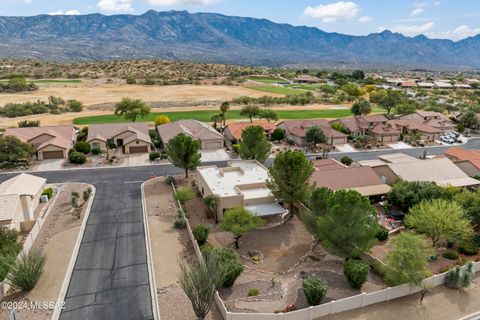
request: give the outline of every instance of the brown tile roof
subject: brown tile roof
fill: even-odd
[[[401,132],[402,131],[388,123],[386,124],[380,123],[376,123],[378,124],[373,125],[370,130],[373,134],[382,135],[399,135]]]
[[[166,143],[173,138],[179,134],[182,133],[196,139],[201,141],[225,139],[222,135],[212,127],[205,123],[195,120],[180,120],[159,126],[158,125],[157,130],[159,135],[163,142]]]
[[[434,134],[435,133],[440,133],[443,131],[439,129],[426,124],[422,123],[412,120],[390,120],[389,123],[396,127],[400,129],[405,128],[409,130],[417,130],[421,132],[430,133]]]
[[[480,159],[480,151],[474,150],[470,150],[458,147],[453,147],[448,149],[444,152],[447,156],[451,158],[455,158],[457,160],[463,160]]]
[[[276,125],[273,123],[257,121],[256,122],[250,123],[233,123],[226,126],[229,130],[232,136],[237,140],[241,140],[241,136],[244,130],[248,127],[254,125],[260,126],[266,131],[270,133],[274,131],[276,129]]]
[[[328,121],[324,119],[314,119],[310,120],[301,120],[283,121],[277,125],[283,124],[290,133],[291,134],[296,136],[302,138],[306,136],[306,132],[310,127],[317,126],[321,128],[326,137],[347,137],[344,133],[332,129]]]
[[[149,134],[148,124],[145,122],[133,122],[129,123],[102,124],[89,125],[87,140],[87,142],[97,139],[105,142],[109,139],[111,139],[127,131],[131,132],[133,136],[134,135],[141,136],[143,140],[147,142],[151,142]],[[124,143],[130,136],[125,139]]]
[[[342,118],[331,122],[338,122],[342,123],[345,128],[350,132],[353,133],[359,130],[360,130],[360,128],[357,123],[356,119],[352,117],[348,118]]]
[[[7,128],[4,134],[6,136],[14,136],[24,142],[29,142],[34,139],[38,137],[44,135],[48,135],[52,138],[38,146],[37,147],[37,151],[38,150],[50,145],[54,145],[63,149],[67,149],[71,147],[73,141],[75,136],[75,130],[73,125],[66,125],[62,126],[51,126],[39,127],[17,128]]]
[[[324,170],[317,170],[311,175],[310,182],[315,183],[317,187],[325,187],[332,190],[351,189],[359,191],[363,188],[368,189],[365,187],[376,187],[374,188],[369,188],[368,195],[383,194],[388,193],[390,188],[382,181],[372,168],[368,167],[347,167],[347,168]]]
[[[342,169],[348,167],[335,160],[330,158],[325,158],[327,159],[313,160],[312,163],[316,170],[322,170],[320,171],[327,170],[338,169]]]

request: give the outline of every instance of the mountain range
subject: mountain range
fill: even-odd
[[[0,17],[0,58],[25,58],[60,61],[77,61],[123,59],[157,59],[182,60],[264,66],[307,65],[335,65],[368,67],[462,69],[480,69],[480,35],[459,41],[431,39],[424,36],[408,37],[388,31],[361,36],[325,32],[317,28],[277,23],[264,19],[228,16],[210,13],[190,13],[186,11],[159,12],[151,10],[141,15],[107,15],[98,14],[61,16],[43,15],[27,17]]]

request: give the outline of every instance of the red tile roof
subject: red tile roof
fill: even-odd
[[[246,128],[251,126],[254,125],[260,126],[266,131],[270,133],[274,131],[276,129],[276,125],[274,123],[255,121],[257,122],[249,123],[234,123],[227,125],[227,127],[232,135],[236,140],[241,140],[241,136],[243,132]]]
[[[51,126],[39,127],[17,128],[7,128],[4,134],[6,136],[14,136],[24,142],[29,142],[34,139],[42,135],[47,135],[51,137],[50,139],[38,146],[37,145],[37,150],[45,147],[49,145],[57,146],[63,149],[67,149],[71,147],[75,135],[75,131],[74,126],[70,125],[66,125],[62,126]]]
[[[291,134],[301,138],[304,138],[306,135],[306,131],[313,126],[317,126],[321,128],[326,137],[347,137],[344,133],[332,129],[328,121],[324,119],[315,119],[311,120],[301,120],[283,121],[277,125],[283,124],[290,133]]]

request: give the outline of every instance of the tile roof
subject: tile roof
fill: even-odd
[[[312,163],[315,169],[318,170],[322,171],[326,170],[339,169],[346,168],[347,166],[335,160],[330,158],[326,158],[326,159],[313,160]]]
[[[9,221],[13,219],[13,215],[18,204],[19,200],[19,196],[17,195],[0,195],[0,221]]]
[[[435,159],[419,160],[408,162],[387,164],[391,170],[400,178],[407,181],[429,181],[434,182],[441,186],[452,186],[456,187],[469,186],[475,186],[480,184],[480,181],[469,177],[449,159],[445,158],[433,158]]]
[[[206,123],[195,120],[181,120],[158,126],[157,129],[159,135],[163,142],[166,143],[173,138],[179,134],[183,133],[196,139],[201,141],[212,140],[224,139],[223,135]]]
[[[109,139],[111,139],[118,135],[127,131],[132,132],[132,136],[134,134],[142,133],[144,137],[148,136],[148,141],[146,142],[151,142],[149,135],[148,123],[144,122],[133,122],[129,123],[125,123],[103,124],[97,124],[89,125],[88,135],[86,141],[88,142],[97,139],[105,142]]]
[[[366,196],[369,196],[388,193],[390,191],[390,187],[384,183],[372,168],[368,167],[345,167],[341,168],[334,168],[314,171],[310,179],[311,182],[316,184],[317,187],[325,187],[334,190],[339,190],[344,189],[357,191]]]
[[[389,123],[398,128],[405,128],[409,130],[417,130],[421,132],[430,133],[434,134],[435,133],[440,133],[443,131],[439,129],[431,126],[427,124],[419,122],[412,120],[402,120],[398,119],[400,120],[390,120]]]
[[[0,184],[0,195],[28,195],[33,196],[37,194],[42,188],[46,182],[46,179],[24,173],[18,175],[7,180]]]
[[[480,169],[480,151],[474,150],[469,150],[458,147],[454,147],[448,149],[444,152],[446,156],[454,161],[467,161],[469,162],[478,169]]]
[[[40,136],[44,135],[48,135],[52,137],[51,139],[37,146],[37,151],[38,150],[50,145],[54,145],[61,148],[66,149],[70,148],[74,139],[75,135],[75,130],[73,125],[65,125],[63,126],[51,126],[39,127],[17,128],[8,128],[5,132],[4,136],[14,136],[18,138],[24,142],[29,142],[34,139]]]
[[[320,127],[325,135],[325,136],[330,137],[347,137],[344,133],[337,131],[331,128],[330,124],[327,120],[323,119],[314,119],[310,120],[299,120],[283,121],[276,126],[283,124],[290,133],[291,134],[298,137],[303,138],[305,137],[307,132],[310,127],[316,126]]]
[[[251,123],[247,122],[239,123],[233,123],[226,126],[229,130],[232,136],[237,140],[241,140],[241,136],[243,132],[247,127],[255,125],[260,126],[266,131],[270,133],[274,131],[276,129],[276,125],[273,123],[256,121],[256,122]]]

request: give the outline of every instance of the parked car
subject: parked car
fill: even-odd
[[[453,144],[455,141],[455,140],[449,137],[443,137],[442,136],[441,141],[449,144]]]

